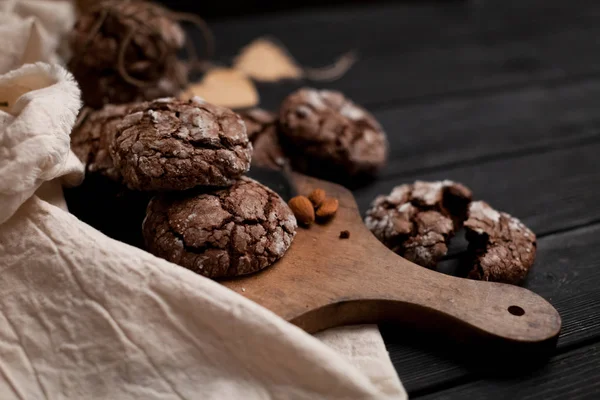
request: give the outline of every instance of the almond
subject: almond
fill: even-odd
[[[296,218],[299,223],[304,225],[308,225],[312,224],[315,220],[315,214],[313,205],[307,197],[303,196],[297,196],[289,200],[288,204],[290,208],[294,214]]]
[[[311,201],[315,208],[318,208],[326,198],[326,192],[322,189],[316,188],[318,189],[315,189],[310,193],[308,197],[310,201]]]
[[[336,214],[339,204],[338,200],[334,198],[326,198],[316,212],[316,216],[322,219],[330,218]]]

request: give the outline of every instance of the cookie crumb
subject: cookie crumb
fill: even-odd
[[[247,290],[244,288],[241,289],[243,293],[244,292]]]
[[[350,232],[348,230],[344,230],[340,232],[339,238],[342,239],[349,239],[350,237]]]

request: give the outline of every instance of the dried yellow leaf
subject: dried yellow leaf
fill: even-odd
[[[230,68],[213,68],[206,73],[200,82],[190,84],[181,97],[187,99],[198,96],[210,103],[230,108],[245,108],[257,106],[259,102],[259,95],[253,82],[241,72]]]
[[[303,77],[303,70],[287,52],[284,48],[267,38],[258,38],[243,48],[238,56],[235,58],[233,67],[250,77],[258,81],[265,81],[272,82],[284,79],[298,79]]]

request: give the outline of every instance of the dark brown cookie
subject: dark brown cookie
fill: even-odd
[[[246,125],[248,135],[253,145],[252,165],[260,167],[275,169],[281,169],[287,161],[279,142],[276,114],[257,108],[245,111],[239,113]]]
[[[187,68],[177,57],[177,52],[182,48],[185,41],[185,33],[167,10],[153,2],[135,1],[107,0],[83,11],[75,25],[69,39],[71,50],[73,56],[68,65],[69,69],[80,84],[84,104],[94,108],[99,108],[108,103],[116,104],[137,101],[150,100],[159,97],[176,95],[187,84]]]
[[[148,204],[147,215],[143,225],[143,232],[147,248],[151,253],[211,278],[232,277],[252,273],[267,267],[283,256],[293,240],[296,229],[296,221],[290,209],[277,194],[261,184],[247,177],[242,177],[232,187],[210,192],[202,192],[197,189],[185,192],[175,192],[158,195]]]
[[[82,110],[71,134],[71,148],[78,157],[86,166],[86,172],[83,184],[75,188],[65,189],[65,196],[67,200],[70,212],[76,215],[79,219],[114,239],[142,248],[141,225],[145,215],[145,209],[151,197],[150,193],[129,190],[123,183],[121,174],[114,164],[109,151],[109,145],[117,131],[117,127],[128,112],[132,104],[108,105],[97,111],[87,108]]]
[[[245,125],[241,118],[231,110],[204,102],[197,98],[188,101],[166,98],[136,105],[120,124],[110,148],[111,155],[116,166],[120,171],[126,184],[133,189],[149,191],[174,190],[184,190],[198,186],[228,186],[249,169],[252,151],[252,146],[247,137]]]
[[[94,174],[98,174],[116,182],[121,182],[121,176],[118,170],[114,166],[109,150],[109,146],[114,137],[118,125],[127,114],[131,105],[126,104],[122,105],[107,105],[100,110],[95,111],[88,108],[83,109],[76,124],[72,130],[71,139],[71,148],[80,160],[86,167],[86,177]]]
[[[428,268],[434,268],[439,260],[447,253],[449,240],[460,227],[472,196],[470,190],[461,184],[450,181],[436,182],[426,182],[418,181],[411,185],[406,184],[395,187],[388,196],[379,196],[375,199],[367,213],[365,223],[378,239],[391,249],[411,261]]]
[[[346,98],[340,92],[304,88],[288,96],[281,105],[279,113],[282,144],[294,167],[310,174],[338,178],[373,175],[384,166],[387,155],[387,141],[386,136],[380,125],[372,115]]]
[[[468,273],[469,278],[480,280],[501,282],[512,284],[520,284],[524,279],[535,260],[536,250],[536,235],[517,219],[506,213],[498,212],[482,201],[477,201],[470,204],[468,212],[468,218],[464,225],[467,231],[467,237],[474,261],[474,268]]]

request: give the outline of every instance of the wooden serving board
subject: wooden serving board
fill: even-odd
[[[222,282],[225,286],[254,301],[310,333],[341,325],[395,321],[469,341],[485,339],[500,343],[547,349],[554,347],[561,327],[561,319],[557,311],[543,298],[524,288],[505,284],[470,280],[447,275],[421,267],[399,256],[380,243],[364,225],[352,194],[341,186],[294,173],[293,179],[297,192],[306,195],[316,188],[323,188],[329,195],[339,199],[340,207],[335,218],[325,225],[312,225],[309,229],[299,228],[292,245],[283,258],[273,266],[256,274]],[[350,239],[339,239],[339,233],[344,230],[350,231]]]

